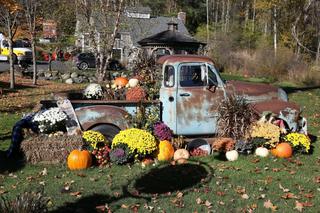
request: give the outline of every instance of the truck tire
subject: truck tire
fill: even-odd
[[[112,141],[116,134],[117,134],[121,131],[120,130],[118,127],[111,125],[105,124],[102,124],[98,125],[92,128],[91,130],[97,131],[103,134],[109,142],[113,142]]]

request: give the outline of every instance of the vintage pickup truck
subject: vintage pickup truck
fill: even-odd
[[[220,102],[231,94],[245,97],[248,102],[251,103],[257,113],[261,113],[265,111],[270,111],[278,115],[284,119],[291,119],[287,124],[293,129],[306,128],[306,123],[296,120],[301,119],[299,106],[293,103],[288,102],[287,94],[280,88],[264,84],[258,84],[236,81],[224,81],[215,67],[214,62],[209,58],[204,56],[186,55],[172,55],[161,57],[157,62],[162,65],[163,79],[161,85],[159,100],[153,101],[146,101],[141,103],[124,101],[82,100],[75,100],[69,97],[74,108],[77,117],[82,129],[85,130],[92,129],[100,131],[110,139],[121,130],[129,127],[129,122],[126,118],[127,113],[134,114],[139,104],[143,104],[147,107],[154,106],[160,107],[161,120],[171,128],[176,135],[195,136],[214,135],[217,130],[217,120],[219,115],[218,108]],[[45,108],[55,105],[55,101],[46,100],[41,102]],[[297,121],[292,124],[292,120]]]

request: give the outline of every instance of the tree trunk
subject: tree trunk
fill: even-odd
[[[222,7],[221,20],[220,18],[221,23],[221,27],[225,26],[224,25],[225,17],[225,1],[223,0],[222,3]]]
[[[247,25],[249,18],[249,12],[250,6],[249,8],[249,3],[245,3],[245,18],[244,27],[247,27]]]
[[[216,7],[215,12],[216,10],[215,15],[215,23],[217,24],[218,23],[218,19],[219,7],[219,0],[217,0],[216,3]]]
[[[17,57],[14,57],[13,48],[13,38],[12,31],[11,27],[12,25],[10,17],[9,12],[7,12],[7,21],[6,19],[7,25],[8,38],[9,50],[9,55],[10,73],[10,89],[14,89],[15,85],[14,64],[15,61],[13,60],[18,60]]]
[[[316,65],[319,65],[320,61],[320,34],[318,37],[318,44],[316,58]]]
[[[230,0],[227,0],[226,11],[225,24],[224,31],[225,33],[228,32],[228,28],[230,19]]]
[[[275,5],[273,8],[273,31],[274,37],[273,35],[274,51],[274,55],[276,59],[277,53],[277,9]]]
[[[256,31],[255,30],[255,22],[256,10],[255,6],[256,8],[256,0],[253,0],[253,9],[252,24],[252,32]]]
[[[33,85],[36,85],[37,83],[37,71],[36,56],[36,41],[33,35],[32,36],[31,40],[32,48],[32,52],[33,68]]]

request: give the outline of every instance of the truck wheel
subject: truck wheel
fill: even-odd
[[[100,124],[102,125],[98,125],[92,128],[91,130],[97,131],[103,134],[109,142],[113,142],[112,141],[116,134],[118,134],[120,131],[120,129],[114,126],[106,124]]]
[[[90,67],[89,66],[87,62],[81,62],[78,66],[79,69],[82,70],[86,70]]]

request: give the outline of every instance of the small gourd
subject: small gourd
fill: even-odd
[[[239,155],[237,151],[235,150],[230,150],[232,151],[227,151],[226,153],[226,157],[228,161],[233,161],[237,160]]]
[[[69,169],[72,170],[77,170],[86,169],[90,167],[92,163],[92,159],[91,154],[89,151],[85,150],[73,150],[69,155],[67,159],[67,164]]]
[[[269,150],[266,148],[262,147],[258,147],[255,151],[255,154],[260,157],[267,157],[269,154]]]
[[[130,88],[133,88],[137,86],[139,82],[139,80],[134,78],[133,78],[129,80],[128,84]]]
[[[188,159],[190,156],[189,152],[185,149],[179,149],[175,151],[174,156],[174,160],[176,161],[180,159]]]
[[[161,161],[167,161],[171,160],[174,155],[174,149],[170,142],[166,140],[162,140],[164,141],[160,141],[159,148],[158,160]]]

